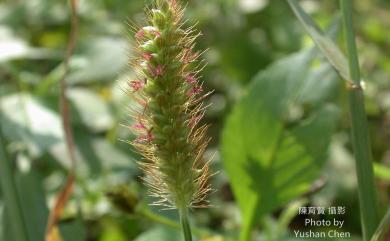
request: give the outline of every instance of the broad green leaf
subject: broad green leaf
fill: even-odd
[[[153,240],[164,241],[182,241],[183,239],[182,235],[180,231],[172,228],[170,228],[163,226],[159,226],[157,227],[149,230],[137,237],[138,238],[134,241],[149,241]]]
[[[115,177],[115,174],[120,173],[133,176],[138,175],[138,168],[136,167],[136,163],[132,156],[127,154],[103,138],[95,137],[85,134],[82,129],[75,128],[74,130],[78,164],[79,173],[87,176],[90,178],[99,177],[102,171],[105,173],[110,173],[109,177]],[[70,163],[67,157],[67,151],[64,141],[53,146],[50,150],[51,155],[62,165],[68,168]]]
[[[85,88],[70,88],[67,92],[69,99],[75,108],[77,115],[81,120],[84,125],[88,127],[95,132],[99,132],[104,131],[110,128],[114,124],[114,120],[110,112],[108,104],[104,101],[102,97],[91,91]]]
[[[0,37],[1,35],[0,43],[0,64],[10,61],[20,59],[44,59],[51,58],[59,56],[58,52],[52,50],[40,48],[34,48],[28,44],[25,40],[17,37],[12,29],[3,24],[0,27]]]
[[[297,0],[288,0],[288,2],[297,17],[320,50],[332,65],[343,78],[348,81],[350,80],[349,74],[348,63],[345,57],[341,51],[337,46],[334,41],[325,35],[311,18],[300,6]]]
[[[223,132],[222,141],[222,152],[225,168],[230,179],[232,187],[242,213],[244,234],[263,215],[272,211],[296,197],[309,190],[311,183],[317,176],[324,160],[328,144],[338,116],[338,109],[331,105],[323,105],[307,118],[292,128],[287,127],[288,116],[286,114],[290,106],[301,98],[302,87],[306,84],[312,52],[306,52],[289,57],[277,62],[257,76],[249,87],[248,92],[235,107],[228,119]],[[318,94],[326,94],[319,90]]]
[[[94,81],[111,80],[127,65],[128,61],[127,55],[128,51],[127,40],[120,38],[114,38],[97,38],[90,39],[90,44],[84,47],[87,51],[82,55],[73,57],[71,63],[74,69],[67,79],[68,82],[73,84],[93,82]]]
[[[309,104],[313,106],[317,106],[322,104],[322,103],[331,99],[337,96],[339,86],[338,77],[335,71],[333,71],[331,66],[327,64],[322,64],[318,66],[317,65],[315,70],[310,73],[307,77],[301,89],[299,97],[297,101],[304,104]]]
[[[1,125],[7,138],[13,141],[18,141],[27,146],[30,152],[34,156],[38,156],[55,144],[63,140],[63,133],[60,118],[57,113],[56,113],[45,106],[37,99],[26,93],[14,94],[2,97],[0,100],[1,106],[0,110],[3,114],[1,120]]]

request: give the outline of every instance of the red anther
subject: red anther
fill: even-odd
[[[142,99],[138,99],[137,102],[142,106],[145,108],[149,107],[148,106],[148,102],[147,101]]]
[[[146,139],[146,135],[139,135],[135,140],[135,142],[139,142],[137,143],[144,142]]]
[[[162,76],[163,72],[163,69],[161,65],[158,65],[155,70],[155,75],[158,76]]]
[[[153,141],[154,138],[151,132],[151,130],[149,130],[146,134],[140,135],[137,137],[135,141],[138,142],[149,142]]]
[[[154,68],[153,66],[149,65],[149,70],[153,76],[154,77],[158,77],[163,75],[163,67],[160,65],[158,65],[158,66]]]
[[[129,84],[130,86],[133,90],[134,91],[138,91],[138,90],[143,88],[145,84],[146,83],[139,80],[133,80],[135,81],[131,81]]]
[[[154,137],[151,132],[151,130],[149,130],[146,136],[147,137],[146,141],[150,142],[153,141]]]
[[[138,123],[132,126],[134,129],[139,130],[146,130],[147,129],[145,125],[141,122]]]
[[[186,50],[185,48],[182,59],[183,63],[187,64],[194,61],[196,59],[197,55],[191,52],[193,51],[189,48],[187,48]]]
[[[195,115],[197,116],[192,116],[190,120],[189,121],[188,125],[191,129],[192,128],[199,122],[202,117],[202,115]]]
[[[190,89],[192,90],[189,90],[188,95],[195,95],[201,93],[203,90],[204,89],[200,86],[195,86]]]
[[[183,56],[183,62],[185,63],[189,63],[190,52],[191,50],[187,48],[188,49],[185,49]]]
[[[185,76],[186,82],[190,84],[194,84],[198,81],[197,80],[193,75],[189,74]]]
[[[151,53],[143,53],[142,56],[145,60],[150,61],[152,58],[153,57]]]
[[[145,35],[144,29],[143,31],[142,29],[138,31],[135,35],[135,37],[139,39],[144,37]]]

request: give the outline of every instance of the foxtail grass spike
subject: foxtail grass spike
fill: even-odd
[[[204,114],[205,107],[202,100],[209,94],[203,92],[202,84],[199,80],[199,73],[204,66],[203,62],[200,58],[201,53],[194,51],[195,40],[200,35],[193,27],[185,28],[183,18],[183,8],[174,0],[156,0],[154,4],[146,10],[147,26],[141,27],[132,24],[133,33],[135,41],[135,55],[132,60],[132,66],[138,78],[128,81],[130,95],[135,99],[138,104],[132,107],[131,116],[136,123],[129,128],[138,136],[131,143],[145,159],[139,162],[141,169],[145,172],[144,181],[148,185],[152,196],[157,197],[157,201],[153,204],[184,210],[190,208],[207,206],[206,196],[210,190],[208,179],[210,177],[208,163],[203,161],[203,155],[209,139],[205,137],[207,125],[200,125],[199,123]]]

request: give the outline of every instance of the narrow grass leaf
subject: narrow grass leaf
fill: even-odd
[[[7,211],[8,216],[8,220],[10,220],[11,232],[15,240],[22,241],[31,241],[32,239],[28,236],[27,225],[23,212],[15,182],[14,178],[12,174],[11,164],[7,156],[5,145],[3,138],[2,132],[2,128],[0,125],[0,177],[1,187],[3,198],[5,202],[5,207]]]
[[[373,235],[371,239],[371,241],[385,241],[389,240],[390,236],[390,209],[389,209],[383,218],[378,227],[376,231]]]
[[[332,39],[331,39],[324,34],[311,17],[302,9],[297,0],[287,0],[293,11],[306,30],[320,50],[336,70],[340,74],[342,78],[348,81],[350,80],[347,59]]]

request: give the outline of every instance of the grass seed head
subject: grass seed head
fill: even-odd
[[[200,54],[194,51],[194,42],[199,35],[192,27],[184,29],[183,8],[174,0],[156,0],[155,4],[146,10],[147,26],[142,27],[134,26],[135,54],[132,65],[138,79],[129,81],[130,93],[137,100],[138,104],[131,115],[137,123],[129,127],[138,137],[131,143],[145,159],[139,163],[145,174],[144,179],[152,195],[159,198],[155,204],[159,204],[174,208],[181,208],[206,206],[205,198],[210,189],[208,182],[209,174],[208,164],[203,161],[203,154],[209,141],[205,136],[207,125],[199,125],[205,109],[202,101],[207,94],[204,94],[202,86],[198,79],[198,74],[202,68],[202,62],[199,58]]]

